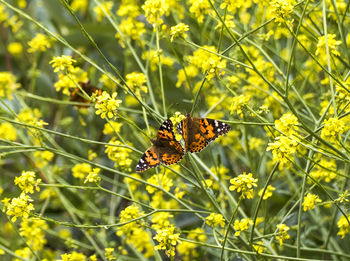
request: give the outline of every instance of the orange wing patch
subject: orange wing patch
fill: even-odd
[[[193,152],[198,152],[205,148],[206,147],[208,143],[207,143],[205,138],[199,133],[198,133],[194,135],[195,141],[191,142],[191,144],[189,144],[188,151]]]
[[[152,167],[154,167],[160,164],[160,162],[156,152],[154,150],[154,146],[152,146],[144,153],[136,167],[136,171],[138,172],[142,172]]]
[[[183,156],[184,155],[180,153],[172,154],[165,153],[161,156],[161,160],[163,164],[168,165],[174,164],[178,162]]]

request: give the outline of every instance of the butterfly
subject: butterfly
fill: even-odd
[[[145,151],[138,163],[136,167],[136,172],[142,172],[150,168],[155,167],[161,163],[165,165],[170,165],[178,162],[182,158],[184,154],[184,150],[182,146],[175,138],[173,130],[173,122],[169,119],[164,121],[160,127],[157,134],[157,138],[151,141],[153,145]]]
[[[206,147],[209,143],[217,138],[222,135],[228,133],[231,129],[229,125],[223,122],[217,120],[206,118],[192,118],[188,112],[185,119],[184,119],[178,124],[177,129],[178,133],[182,135],[183,139],[185,142],[185,148],[186,152],[194,153],[195,152],[199,152]]]
[[[79,88],[75,88],[71,93],[70,97],[70,101],[82,103],[85,103],[86,105],[83,104],[79,105],[75,105],[78,107],[82,107],[89,106],[87,105],[91,102],[85,98],[81,92]],[[79,82],[79,84],[84,91],[91,97],[91,95],[97,91],[99,96],[101,93],[101,89],[99,89],[90,83],[90,80],[86,82]]]

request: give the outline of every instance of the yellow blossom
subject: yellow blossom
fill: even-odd
[[[231,185],[232,184],[229,188],[230,191],[234,191],[237,190],[237,192],[241,192],[244,199],[246,197],[249,199],[253,198],[254,188],[255,187],[257,187],[257,183],[258,179],[254,179],[252,175],[252,173],[248,173],[248,174],[244,172],[237,177],[230,180]]]
[[[124,144],[117,140],[113,138],[108,143],[111,145],[106,145],[106,149],[105,152],[110,160],[114,161],[115,165],[115,167],[118,167],[125,171],[131,171],[131,167],[130,167],[133,161],[130,157],[130,149],[121,146],[125,145]]]
[[[322,65],[326,65],[327,63],[327,53],[326,46],[328,46],[329,53],[330,55],[332,54],[336,56],[340,56],[340,52],[337,50],[337,46],[341,44],[343,42],[335,40],[336,36],[335,34],[327,34],[327,39],[325,35],[319,37],[318,39],[317,48],[315,54],[318,58],[320,62]],[[327,40],[327,44],[326,42]]]
[[[123,124],[115,121],[110,121],[104,125],[103,134],[108,135],[114,135],[116,131],[118,134]]]
[[[22,173],[20,177],[15,177],[14,183],[25,193],[34,193],[34,188],[36,191],[40,191],[40,189],[38,186],[38,185],[41,181],[41,179],[35,179],[35,172],[31,171],[22,171]]]
[[[71,8],[76,12],[80,11],[80,12],[84,13],[86,10],[88,6],[88,0],[73,0],[71,3]]]
[[[159,62],[163,65],[168,66],[170,67],[174,65],[175,61],[173,58],[169,57],[163,55],[163,51],[161,50],[158,51],[154,50],[147,50],[149,51],[144,51],[142,54],[142,59],[147,60],[148,60],[151,70],[154,71],[158,69],[159,67]]]
[[[238,220],[238,219],[234,221],[234,228],[236,231],[234,235],[237,236],[239,236],[241,232],[246,230],[250,227],[248,226],[253,222],[248,218],[244,218],[240,220]]]
[[[38,33],[33,39],[28,42],[29,47],[28,50],[29,53],[33,53],[38,51],[43,52],[44,52],[49,48],[51,48],[52,44],[52,40],[44,34]]]
[[[221,214],[213,213],[212,213],[207,217],[206,218],[206,224],[208,224],[210,226],[215,227],[219,226],[224,227],[225,225],[225,220]]]
[[[313,194],[309,193],[304,197],[303,206],[303,210],[305,211],[310,210],[315,208],[315,203],[319,203],[323,201],[320,199],[319,199],[318,195]]]
[[[296,151],[297,146],[298,144],[296,140],[294,139],[289,138],[285,136],[279,136],[277,137],[276,137],[274,142],[268,144],[267,151],[272,150],[273,158],[273,162],[280,162],[280,168],[284,168],[282,167],[287,164],[287,166],[290,164],[289,159]]]
[[[167,1],[163,0],[146,0],[143,5],[142,8],[145,12],[145,16],[147,20],[151,25],[156,26],[160,25],[163,23],[162,16],[166,14],[167,13],[169,9],[169,5]]]
[[[349,222],[345,216],[343,214],[338,221],[337,224],[337,225],[339,229],[338,233],[336,234],[341,236],[341,238],[344,238],[350,231],[350,227]],[[348,216],[348,219],[350,219],[350,216]]]
[[[105,248],[105,256],[108,261],[115,260],[118,258],[112,253],[114,252],[114,248]]]
[[[241,117],[243,117],[243,109],[248,103],[250,99],[250,97],[246,95],[241,95],[234,97],[232,100],[231,110],[231,114],[235,113]]]
[[[172,26],[170,29],[170,33],[171,37],[170,41],[173,42],[174,38],[179,37],[185,38],[186,37],[185,32],[188,31],[189,31],[189,26],[183,23],[180,23],[175,26]]]
[[[12,99],[12,93],[21,86],[20,85],[20,84],[16,82],[16,76],[14,75],[10,72],[0,72],[0,98],[5,98]]]
[[[52,64],[53,69],[54,67],[54,72],[71,72],[73,69],[74,68],[72,64],[77,62],[71,56],[63,55],[61,56],[56,56],[48,63]]]
[[[23,236],[26,240],[28,245],[32,247],[34,251],[42,250],[47,241],[45,238],[45,230],[49,228],[45,221],[37,218],[29,218],[31,219],[26,219],[21,222],[21,226],[19,230],[21,236]]]
[[[99,168],[93,168],[91,172],[89,172],[84,181],[84,183],[88,182],[95,183],[99,183],[101,179],[99,175],[99,172],[102,170]]]
[[[106,2],[102,2],[101,5],[98,5],[93,8],[95,9],[93,9],[96,14],[96,20],[99,22],[101,22],[104,16],[105,18],[105,13],[107,13],[109,16],[111,13],[111,11],[113,7],[113,1],[104,1]]]
[[[13,43],[9,43],[7,48],[10,54],[15,57],[19,57],[22,53],[23,51],[23,47],[21,43],[19,42],[11,42]]]
[[[15,141],[17,137],[17,133],[16,130],[12,124],[7,122],[4,122],[0,124],[0,138],[3,139],[11,141]]]
[[[286,136],[290,137],[297,134],[298,128],[299,130],[298,124],[298,120],[296,116],[291,113],[286,113],[279,119],[275,121],[275,125],[276,129],[283,133]]]
[[[101,95],[97,96],[95,105],[96,111],[96,115],[101,115],[102,120],[103,119],[107,117],[108,118],[115,118],[117,114],[117,110],[120,105],[122,101],[118,99],[116,99],[118,93],[114,92],[111,97],[110,94],[105,91],[103,91]]]
[[[34,201],[29,197],[31,196],[26,195],[22,192],[20,196],[16,198],[12,198],[11,201],[6,204],[5,203],[6,210],[7,208],[6,214],[10,216],[14,216],[11,219],[12,222],[15,222],[18,218],[22,217],[24,219],[28,218],[29,214],[34,208],[33,204],[28,202]]]
[[[179,239],[180,234],[178,233],[174,233],[175,227],[173,226],[168,226],[170,227],[161,230],[157,230],[157,233],[155,237],[154,235],[154,239],[158,241],[159,244],[154,248],[157,250],[165,250],[165,254],[169,257],[171,257],[175,256],[175,246],[181,242]]]
[[[279,242],[280,246],[283,246],[283,241],[289,239],[290,237],[291,236],[287,233],[290,229],[287,225],[283,224],[280,224],[276,225],[276,226],[278,230],[278,236],[277,234],[276,238]]]
[[[345,132],[345,124],[343,120],[342,119],[334,118],[328,118],[330,119],[326,120],[323,122],[324,126],[321,131],[321,138],[322,138],[328,141],[335,142],[337,138],[339,138],[341,134]]]
[[[274,190],[275,192],[276,188],[271,185],[267,185],[269,186],[267,187],[264,195],[263,200],[265,200],[271,197],[273,193]],[[261,198],[264,189],[261,189],[258,194]]]
[[[209,2],[210,1],[202,0],[190,0],[189,2],[191,5],[189,9],[190,13],[194,14],[194,15],[199,23],[202,23],[204,19],[205,16],[211,13],[211,6]]]
[[[144,93],[148,93],[148,89],[146,85],[145,85],[147,81],[146,79],[146,75],[142,73],[134,72],[133,72],[126,75],[126,84],[134,93],[135,91],[136,96],[141,97],[141,92]]]
[[[80,164],[76,164],[72,169],[72,173],[75,178],[84,179],[88,176],[88,174],[92,172],[92,168],[90,164],[86,163],[82,163]]]
[[[87,259],[87,258],[83,253],[79,253],[79,252],[74,251],[70,254],[64,253],[66,254],[61,255],[61,260],[58,261],[86,261]]]
[[[173,185],[173,181],[172,180],[166,173],[163,174],[155,174],[148,179],[147,180],[148,183],[153,184],[157,186],[162,187],[165,191],[169,191]],[[148,193],[153,194],[153,193],[158,190],[154,187],[150,186],[146,186],[146,189]]]

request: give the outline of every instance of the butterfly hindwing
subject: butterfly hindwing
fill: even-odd
[[[142,156],[139,161],[136,167],[136,171],[138,172],[142,172],[148,169],[156,166],[160,164],[160,160],[159,159],[156,151],[155,150],[155,146],[151,146],[150,148],[146,150],[146,151]]]
[[[161,163],[165,165],[169,165],[177,163],[184,155],[184,150],[179,142],[175,140],[175,136],[173,130],[173,125],[170,119],[164,121],[160,127],[157,134],[157,139],[152,141],[153,145],[145,152],[138,163],[136,167],[136,172],[142,172],[150,168],[158,165]]]

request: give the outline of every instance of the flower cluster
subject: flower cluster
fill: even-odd
[[[37,218],[27,218],[29,219],[25,219],[21,222],[21,226],[19,230],[21,236],[23,236],[26,240],[27,244],[35,251],[41,250],[43,248],[47,241],[45,237],[45,230],[49,228],[45,221]]]
[[[248,173],[248,174],[244,172],[237,177],[230,180],[231,185],[232,184],[229,188],[229,190],[233,191],[237,190],[237,192],[241,192],[241,194],[243,198],[247,197],[249,199],[253,199],[254,187],[257,187],[257,183],[258,179],[254,179],[252,173]]]
[[[38,33],[33,39],[28,42],[29,47],[28,49],[28,53],[40,52],[44,52],[49,48],[51,48],[52,44],[52,40],[44,34]],[[55,69],[56,67],[61,62],[57,61],[60,60],[56,57],[55,56],[55,61],[51,63],[55,64]],[[73,62],[73,60],[70,61]]]
[[[280,224],[276,225],[276,226],[278,230],[278,236],[277,234],[276,238],[279,242],[280,246],[283,246],[283,241],[288,239],[290,238],[290,234],[289,236],[288,232],[290,229],[287,225],[283,224]]]
[[[154,248],[157,250],[165,250],[165,252],[168,257],[172,257],[175,256],[175,248],[177,244],[182,243],[179,239],[180,234],[178,233],[174,233],[175,229],[175,227],[174,226],[170,226],[165,229],[159,230],[158,229],[156,236],[154,236],[154,239],[158,241],[159,244]]]
[[[317,48],[315,54],[319,59],[322,65],[326,65],[327,63],[328,58],[327,57],[327,51],[326,46],[328,46],[329,54],[332,54],[336,56],[340,56],[340,52],[337,50],[337,46],[338,46],[343,42],[335,40],[336,36],[335,34],[327,34],[327,38],[325,35],[319,37],[318,39]]]
[[[225,225],[225,221],[224,217],[220,214],[216,213],[212,213],[207,217],[206,218],[206,224],[213,227],[217,227],[219,226],[224,227]]]
[[[29,202],[33,201],[30,197],[24,193],[21,193],[19,197],[10,199],[5,199],[1,201],[4,203],[6,210],[6,214],[9,216],[13,216],[10,221],[14,222],[19,218],[25,219],[29,217],[29,214],[34,208],[33,204]]]
[[[190,261],[194,259],[199,257],[199,253],[200,252],[195,249],[199,246],[197,244],[190,242],[183,241],[178,245],[177,249],[179,253],[183,256],[183,260],[186,261]],[[200,228],[197,228],[190,231],[189,232],[187,238],[193,241],[201,242],[205,242],[207,239],[204,229]]]
[[[14,183],[25,193],[28,193],[33,194],[34,192],[34,188],[36,191],[40,191],[40,189],[38,186],[38,185],[41,181],[41,179],[36,179],[35,174],[35,172],[31,171],[22,171],[22,173],[20,177],[15,177]]]
[[[278,136],[273,143],[269,143],[267,149],[267,151],[272,150],[273,158],[273,160],[275,163],[279,161],[280,163],[280,168],[283,168],[285,165],[289,167],[290,161],[288,160],[292,160],[289,158],[296,152],[297,146],[298,144],[296,140],[285,136]]]
[[[348,220],[343,214],[338,221],[337,224],[339,230],[337,234],[341,236],[341,238],[344,238],[346,234],[348,234],[350,231],[350,227],[349,223],[350,215],[348,216]]]
[[[238,220],[238,219],[234,221],[234,228],[236,231],[234,235],[237,236],[239,236],[241,232],[246,230],[248,229],[250,224],[252,224],[252,221],[248,218],[244,218],[240,220]]]
[[[123,147],[123,143],[113,138],[107,143],[111,145],[106,145],[106,149],[105,152],[110,160],[114,161],[116,167],[118,167],[125,171],[131,171],[131,168],[132,160],[130,157],[130,149]]]
[[[185,38],[186,37],[185,32],[188,31],[189,31],[189,26],[183,23],[180,23],[175,26],[172,26],[170,29],[170,33],[171,37],[170,41],[173,42],[174,38],[179,37]]]
[[[308,193],[304,198],[303,206],[303,210],[305,211],[310,210],[315,208],[315,203],[319,203],[323,201],[318,197],[319,196],[314,194]]]
[[[118,99],[116,99],[117,95],[117,92],[114,92],[111,97],[110,94],[105,91],[103,91],[101,95],[97,96],[95,105],[96,111],[96,115],[100,115],[102,119],[105,119],[106,117],[111,119],[116,117],[117,115],[117,110],[120,105],[122,101]]]
[[[162,16],[166,14],[168,12],[169,8],[167,1],[163,0],[146,0],[142,8],[145,12],[145,16],[148,22],[154,26],[162,25],[163,21]]]
[[[251,98],[247,95],[238,95],[240,96],[233,97],[232,101],[231,110],[231,114],[235,113],[241,117],[243,117],[243,109],[248,103],[250,99]]]
[[[329,118],[323,122],[324,126],[322,130],[321,131],[321,138],[322,138],[328,141],[334,142],[339,138],[341,134],[345,132],[345,130],[346,130],[344,121],[342,119],[334,118]]]
[[[267,185],[269,186],[267,187],[263,197],[263,200],[267,200],[268,198],[272,197],[273,191],[274,191],[277,189],[271,185]],[[265,189],[261,189],[258,194],[261,197],[263,193],[263,190]]]
[[[20,84],[16,82],[16,76],[14,75],[10,72],[0,72],[0,98],[5,98],[12,99],[12,93],[21,86],[20,85]]]

